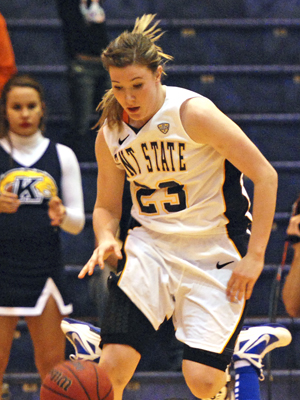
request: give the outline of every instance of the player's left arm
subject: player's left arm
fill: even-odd
[[[190,136],[196,142],[210,145],[250,179],[254,182],[253,215],[252,231],[246,256],[238,263],[228,283],[227,294],[231,301],[240,300],[244,297],[249,300],[255,283],[263,269],[265,253],[273,222],[276,204],[277,188],[277,173],[255,145],[237,125],[217,108],[211,101],[205,98],[194,98],[184,103],[181,114],[183,125]]]
[[[80,233],[84,226],[85,220],[84,206],[82,184],[80,168],[78,161],[73,151],[64,145],[58,144],[57,147],[62,172],[61,185],[61,189],[62,195],[61,204],[63,208],[58,205],[57,206],[60,210],[60,214],[63,210],[65,215],[64,215],[59,225],[64,230],[72,234],[76,234]]]

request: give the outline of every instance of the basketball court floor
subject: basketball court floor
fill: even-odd
[[[196,398],[190,393],[185,384],[181,373],[177,372],[137,372],[126,389],[124,395],[124,400],[195,400]],[[291,370],[287,372],[274,371],[271,385],[269,385],[269,380],[267,375],[261,385],[261,400],[294,400],[299,398],[300,388],[300,375],[298,370]],[[9,400],[40,400],[39,394],[40,382],[37,374],[34,373],[30,374],[19,374],[19,376],[7,374],[4,380],[9,383],[11,396]]]

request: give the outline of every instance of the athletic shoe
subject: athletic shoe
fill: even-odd
[[[238,336],[233,355],[233,361],[245,360],[252,364],[260,373],[261,380],[263,377],[262,367],[263,368],[262,360],[266,354],[276,348],[286,346],[291,343],[292,338],[291,333],[283,326],[279,324],[268,324],[252,327],[244,327]]]
[[[97,362],[99,362],[101,354],[101,350],[99,346],[101,338],[100,333],[100,329],[88,323],[76,320],[69,318],[64,318],[61,323],[61,328],[67,338],[74,347],[75,351],[75,355],[71,354],[69,358],[72,360],[87,360]]]

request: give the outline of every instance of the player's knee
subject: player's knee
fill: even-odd
[[[220,388],[215,385],[214,383],[208,382],[204,382],[199,380],[197,381],[187,382],[187,385],[194,396],[198,398],[211,398],[215,396],[218,392]]]
[[[198,398],[210,398],[216,395],[220,389],[213,377],[209,375],[203,375],[187,373],[184,373],[184,377],[187,385],[194,396]]]
[[[187,385],[194,396],[198,398],[210,398],[215,396],[226,383],[226,372],[207,366],[203,364],[192,362],[188,360],[184,360],[182,367],[183,374]]]
[[[105,370],[107,373],[113,386],[114,390],[116,393],[123,392],[123,391],[130,380],[131,376],[130,377],[125,374],[119,373],[115,367],[109,366],[106,364],[102,364],[104,365],[101,365]]]

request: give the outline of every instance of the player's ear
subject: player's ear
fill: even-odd
[[[155,73],[155,78],[156,82],[161,82],[161,78],[163,71],[163,67],[160,65],[159,65]]]

